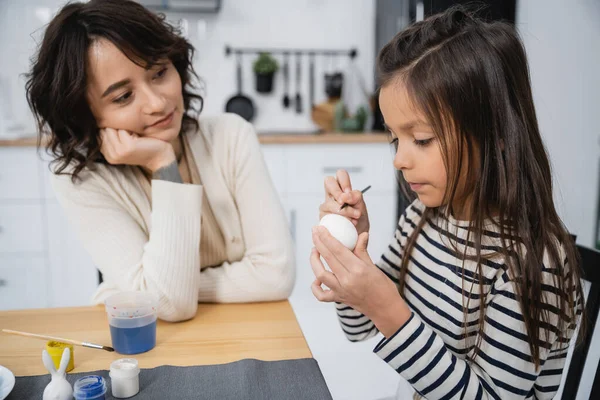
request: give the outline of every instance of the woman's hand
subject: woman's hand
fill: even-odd
[[[157,139],[139,136],[124,130],[117,130],[110,128],[104,128],[100,130],[101,144],[101,152],[109,163],[115,165],[123,164],[128,165],[139,165],[149,170],[153,173],[163,167],[167,166],[176,161],[176,157],[173,147],[170,143]]]
[[[410,318],[411,312],[407,305],[400,295],[396,286],[372,261],[367,252],[368,233],[362,233],[359,237],[357,245],[353,252],[349,250],[333,237],[324,227],[316,226],[313,230],[312,238],[315,246],[312,251],[310,258],[311,266],[316,278],[311,287],[313,294],[321,302],[341,302],[369,317],[386,338],[392,335]],[[332,270],[326,270],[320,258],[322,256]],[[320,284],[326,285],[330,290],[324,290]]]
[[[348,218],[355,226],[359,235],[364,232],[368,232],[370,227],[366,205],[364,202],[362,193],[358,190],[353,190],[349,176],[346,170],[338,170],[335,177],[326,177],[324,182],[325,194],[325,202],[321,204],[319,209],[320,213],[319,218],[332,213],[341,215]],[[340,211],[341,206],[345,203],[349,203],[347,207]]]

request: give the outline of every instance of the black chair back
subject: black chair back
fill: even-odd
[[[580,264],[583,271],[583,279],[587,281],[591,284],[590,290],[585,304],[587,316],[587,328],[582,343],[575,348],[569,366],[566,381],[563,389],[562,400],[574,400],[576,399],[585,363],[589,350],[600,307],[600,251],[577,245],[577,249],[580,256]],[[589,399],[600,399],[600,372],[597,368]]]

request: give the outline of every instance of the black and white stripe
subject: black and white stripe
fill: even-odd
[[[554,322],[550,340],[541,340],[541,368],[536,370],[530,351],[520,306],[506,267],[500,256],[483,262],[483,289],[487,306],[485,318],[486,323],[478,356],[474,359],[474,346],[478,338],[478,311],[481,303],[478,271],[474,261],[462,261],[448,245],[450,241],[458,246],[459,253],[473,251],[472,238],[467,240],[464,222],[439,218],[426,221],[410,256],[403,297],[413,312],[410,320],[394,334],[377,345],[373,351],[406,379],[426,399],[495,399],[522,398],[551,399],[558,389],[572,331],[565,337],[559,337]],[[417,200],[407,210],[401,218],[393,240],[376,265],[397,285],[404,249],[409,238],[423,215],[424,205]],[[343,304],[335,304],[341,327],[350,341],[360,341],[374,336],[379,332],[368,317]],[[555,323],[558,319],[552,272],[556,272],[557,268],[548,268],[548,260],[544,259],[544,292],[553,301],[545,306]],[[483,232],[482,251],[492,251],[500,246],[497,233],[490,229]],[[463,307],[467,307],[467,326],[465,338]]]

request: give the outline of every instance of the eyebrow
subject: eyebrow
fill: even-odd
[[[430,126],[424,121],[418,120],[414,120],[398,126],[399,130],[409,130],[419,125],[425,125]],[[384,124],[385,128],[391,131],[392,130],[384,121]]]
[[[125,79],[118,82],[111,84],[104,92],[101,97],[102,98],[106,97],[106,96],[115,91],[131,83],[130,79]]]

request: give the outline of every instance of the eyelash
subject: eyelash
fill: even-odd
[[[128,101],[132,94],[132,92],[130,91],[112,101],[115,103],[118,104],[124,104]],[[159,79],[164,78],[165,75],[168,69],[167,67],[166,67],[158,71],[154,77],[154,79]]]
[[[166,66],[156,73],[156,74],[154,78],[157,79],[163,78],[165,75],[168,69]]]
[[[426,139],[422,140],[414,140],[414,144],[420,147],[424,147],[431,143],[431,141],[434,139]],[[397,145],[398,141],[398,138],[393,138],[390,142],[390,144],[395,145]]]
[[[415,145],[419,146],[420,147],[424,147],[428,145],[432,140],[433,139],[426,139],[424,140],[414,140]]]
[[[122,104],[126,103],[129,99],[131,97],[132,93],[133,92],[129,91],[112,101],[117,104]]]

